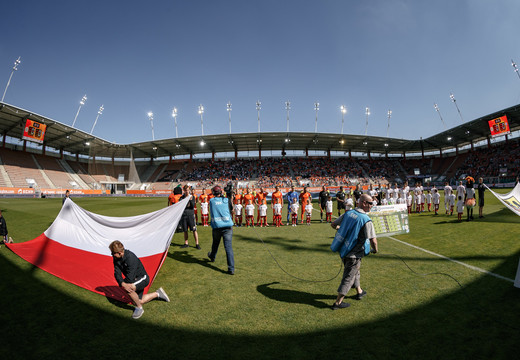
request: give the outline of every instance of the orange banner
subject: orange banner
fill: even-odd
[[[24,188],[4,187],[0,187],[0,194],[25,195],[31,195],[35,194],[35,193],[34,189],[30,188]]]

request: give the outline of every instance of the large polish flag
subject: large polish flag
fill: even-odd
[[[149,286],[145,289],[146,293],[159,271],[167,255],[170,243],[188,201],[188,197],[176,204],[151,213],[129,217],[114,217],[104,216],[90,212],[77,205],[71,200],[67,198],[56,219],[46,231],[35,239],[22,243],[7,244],[12,251],[35,266],[64,280],[89,290],[123,302],[131,302],[126,292],[119,287],[114,276],[113,260],[108,245],[115,240],[119,240],[141,260],[151,280]]]

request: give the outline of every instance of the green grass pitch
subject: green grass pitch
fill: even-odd
[[[509,279],[514,279],[520,255],[520,218],[508,210],[487,191],[484,219],[478,220],[478,208],[473,222],[456,222],[456,215],[411,214],[409,234],[378,239],[380,253],[363,259],[360,282],[368,294],[361,302],[348,297],[351,308],[333,311],[328,308],[335,298],[340,277],[325,282],[340,272],[340,258],[328,249],[335,233],[330,226],[319,222],[319,213],[315,211],[312,226],[255,228],[235,228],[233,239],[237,275],[227,276],[225,255],[222,244],[214,264],[205,260],[211,244],[211,229],[199,226],[201,250],[195,249],[192,234],[189,249],[181,249],[183,234],[175,234],[166,260],[151,289],[162,286],[172,299],[170,303],[154,301],[146,305],[143,317],[136,321],[131,318],[132,307],[111,300],[73,285],[31,266],[4,246],[0,247],[1,295],[1,331],[0,359],[126,359],[135,357],[161,359],[317,359],[325,358],[366,359],[394,358],[433,359],[510,359],[518,356],[520,343],[520,291],[510,282],[433,255],[394,240],[399,240]],[[41,234],[53,221],[61,208],[61,199],[0,199],[0,205],[15,243],[27,241]],[[112,216],[128,216],[149,212],[165,206],[166,198],[74,198],[75,202],[89,211]],[[305,282],[290,277],[279,268],[267,248],[287,273],[316,282]]]

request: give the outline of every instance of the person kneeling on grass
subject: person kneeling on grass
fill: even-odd
[[[337,299],[331,307],[332,310],[342,309],[350,306],[350,304],[343,301],[346,295],[351,288],[355,288],[357,292],[355,299],[360,300],[366,295],[366,291],[360,287],[360,270],[362,257],[368,254],[368,250],[372,249],[371,253],[377,253],[378,246],[375,229],[371,220],[367,214],[372,206],[373,202],[372,197],[366,194],[362,194],[359,199],[356,209],[348,211],[331,223],[332,228],[338,231],[331,246],[331,250],[339,253],[344,264],[344,273],[338,291]]]
[[[139,318],[144,314],[143,304],[157,298],[165,301],[170,302],[169,298],[162,287],[153,293],[143,294],[145,287],[148,286],[150,279],[141,261],[134,253],[129,250],[124,248],[123,244],[119,241],[115,239],[109,246],[113,258],[114,270],[114,275],[118,285],[124,289],[128,294],[136,307],[135,308],[132,316],[135,320]]]

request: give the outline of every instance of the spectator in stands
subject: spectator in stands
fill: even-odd
[[[190,192],[189,186],[185,185],[183,188],[183,193],[180,199],[189,198],[188,204],[186,206],[181,217],[180,222],[182,228],[184,233],[184,243],[180,248],[185,248],[189,247],[188,242],[188,231],[192,231],[196,244],[195,248],[199,250],[201,249],[199,242],[197,229],[195,221],[194,213],[195,201],[194,196]]]
[[[62,200],[62,207],[68,197],[69,200],[70,198],[70,191],[67,189],[65,193],[65,195],[63,199]]]

